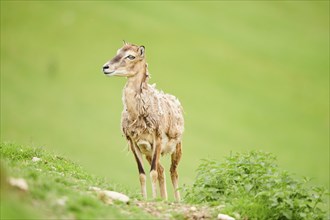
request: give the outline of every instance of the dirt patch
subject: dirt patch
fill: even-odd
[[[178,203],[164,202],[154,202],[136,201],[136,205],[157,218],[162,219],[185,219],[200,220],[217,219],[218,210],[222,207],[217,207],[211,208],[207,206],[198,206]]]

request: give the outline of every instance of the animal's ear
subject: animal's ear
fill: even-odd
[[[124,39],[123,41],[123,44],[126,45],[127,45],[127,43]]]
[[[139,55],[142,57],[144,57],[145,51],[145,47],[144,46],[140,46],[139,49]]]

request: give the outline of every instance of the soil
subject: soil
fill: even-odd
[[[185,204],[176,203],[172,202],[154,202],[140,201],[136,201],[135,204],[157,218],[162,219],[183,219],[202,220],[215,219],[217,218],[217,214],[216,210],[220,209],[222,207],[211,208],[207,206],[197,206]]]

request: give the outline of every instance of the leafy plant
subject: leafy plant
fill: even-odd
[[[239,213],[242,219],[275,219],[286,220],[293,219],[297,220],[304,219],[325,219],[325,213],[318,205],[324,202],[323,199],[327,191],[321,187],[309,187],[309,179],[297,180],[292,177],[287,171],[281,171],[276,164],[276,158],[269,153],[257,151],[253,151],[248,153],[239,153],[227,157],[223,163],[218,162],[214,160],[203,160],[197,170],[197,176],[193,185],[183,189],[185,193],[185,201],[193,203],[211,203],[215,205],[225,204],[225,208],[221,211],[231,214]]]

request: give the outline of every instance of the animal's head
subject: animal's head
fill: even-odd
[[[145,63],[145,47],[127,43],[124,42],[124,46],[118,50],[116,56],[114,57],[109,61],[104,64],[103,69],[104,74],[108,76],[120,76],[129,77],[133,76],[137,74],[137,70],[141,68]]]

